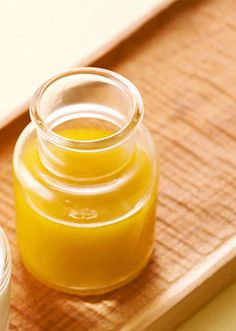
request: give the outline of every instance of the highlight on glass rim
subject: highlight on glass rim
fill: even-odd
[[[0,8],[0,245],[0,331],[236,331],[236,188],[236,129],[235,91],[236,0],[207,0],[203,1],[165,0],[108,0],[90,1],[74,0],[46,1],[1,1]]]

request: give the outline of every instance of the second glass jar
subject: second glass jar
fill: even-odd
[[[30,110],[32,121],[24,130],[18,140],[14,154],[15,190],[17,228],[18,239],[22,258],[25,265],[33,275],[46,284],[63,291],[87,295],[103,293],[123,285],[136,276],[146,266],[151,254],[154,240],[155,212],[157,192],[158,168],[155,146],[149,132],[141,123],[143,115],[143,105],[141,95],[133,84],[122,76],[107,70],[95,68],[79,68],[59,75],[46,82],[36,93],[32,101]]]
[[[4,232],[0,226],[0,331],[8,331],[9,321],[10,299],[10,287],[11,273],[12,265],[10,249],[8,241]]]

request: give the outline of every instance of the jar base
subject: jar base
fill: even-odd
[[[107,293],[115,290],[126,285],[135,279],[145,268],[148,264],[152,254],[153,250],[152,248],[150,252],[147,256],[143,264],[133,273],[124,278],[120,281],[114,284],[108,286],[96,288],[92,288],[64,287],[63,286],[48,282],[44,279],[39,276],[29,267],[27,263],[22,259],[24,266],[31,275],[40,282],[45,285],[51,288],[59,291],[65,293],[77,295],[82,296],[90,296],[106,294]]]

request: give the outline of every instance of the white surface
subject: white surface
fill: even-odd
[[[109,41],[113,39],[115,35],[122,31],[157,4],[167,0],[58,0],[43,1],[37,0],[1,0],[0,5],[0,89],[0,125],[4,123],[4,118],[21,107],[29,98],[37,87],[52,75],[74,65]]]

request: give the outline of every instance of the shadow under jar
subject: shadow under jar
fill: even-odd
[[[16,145],[14,154],[15,192],[17,231],[22,260],[29,271],[42,282],[54,288],[67,292],[88,295],[104,293],[121,286],[135,277],[147,264],[153,248],[155,220],[155,209],[157,194],[158,167],[154,143],[148,131],[141,123],[143,112],[142,98],[134,85],[125,78],[111,71],[95,68],[79,68],[61,74],[46,82],[34,95],[30,110],[32,121],[21,134]]]

